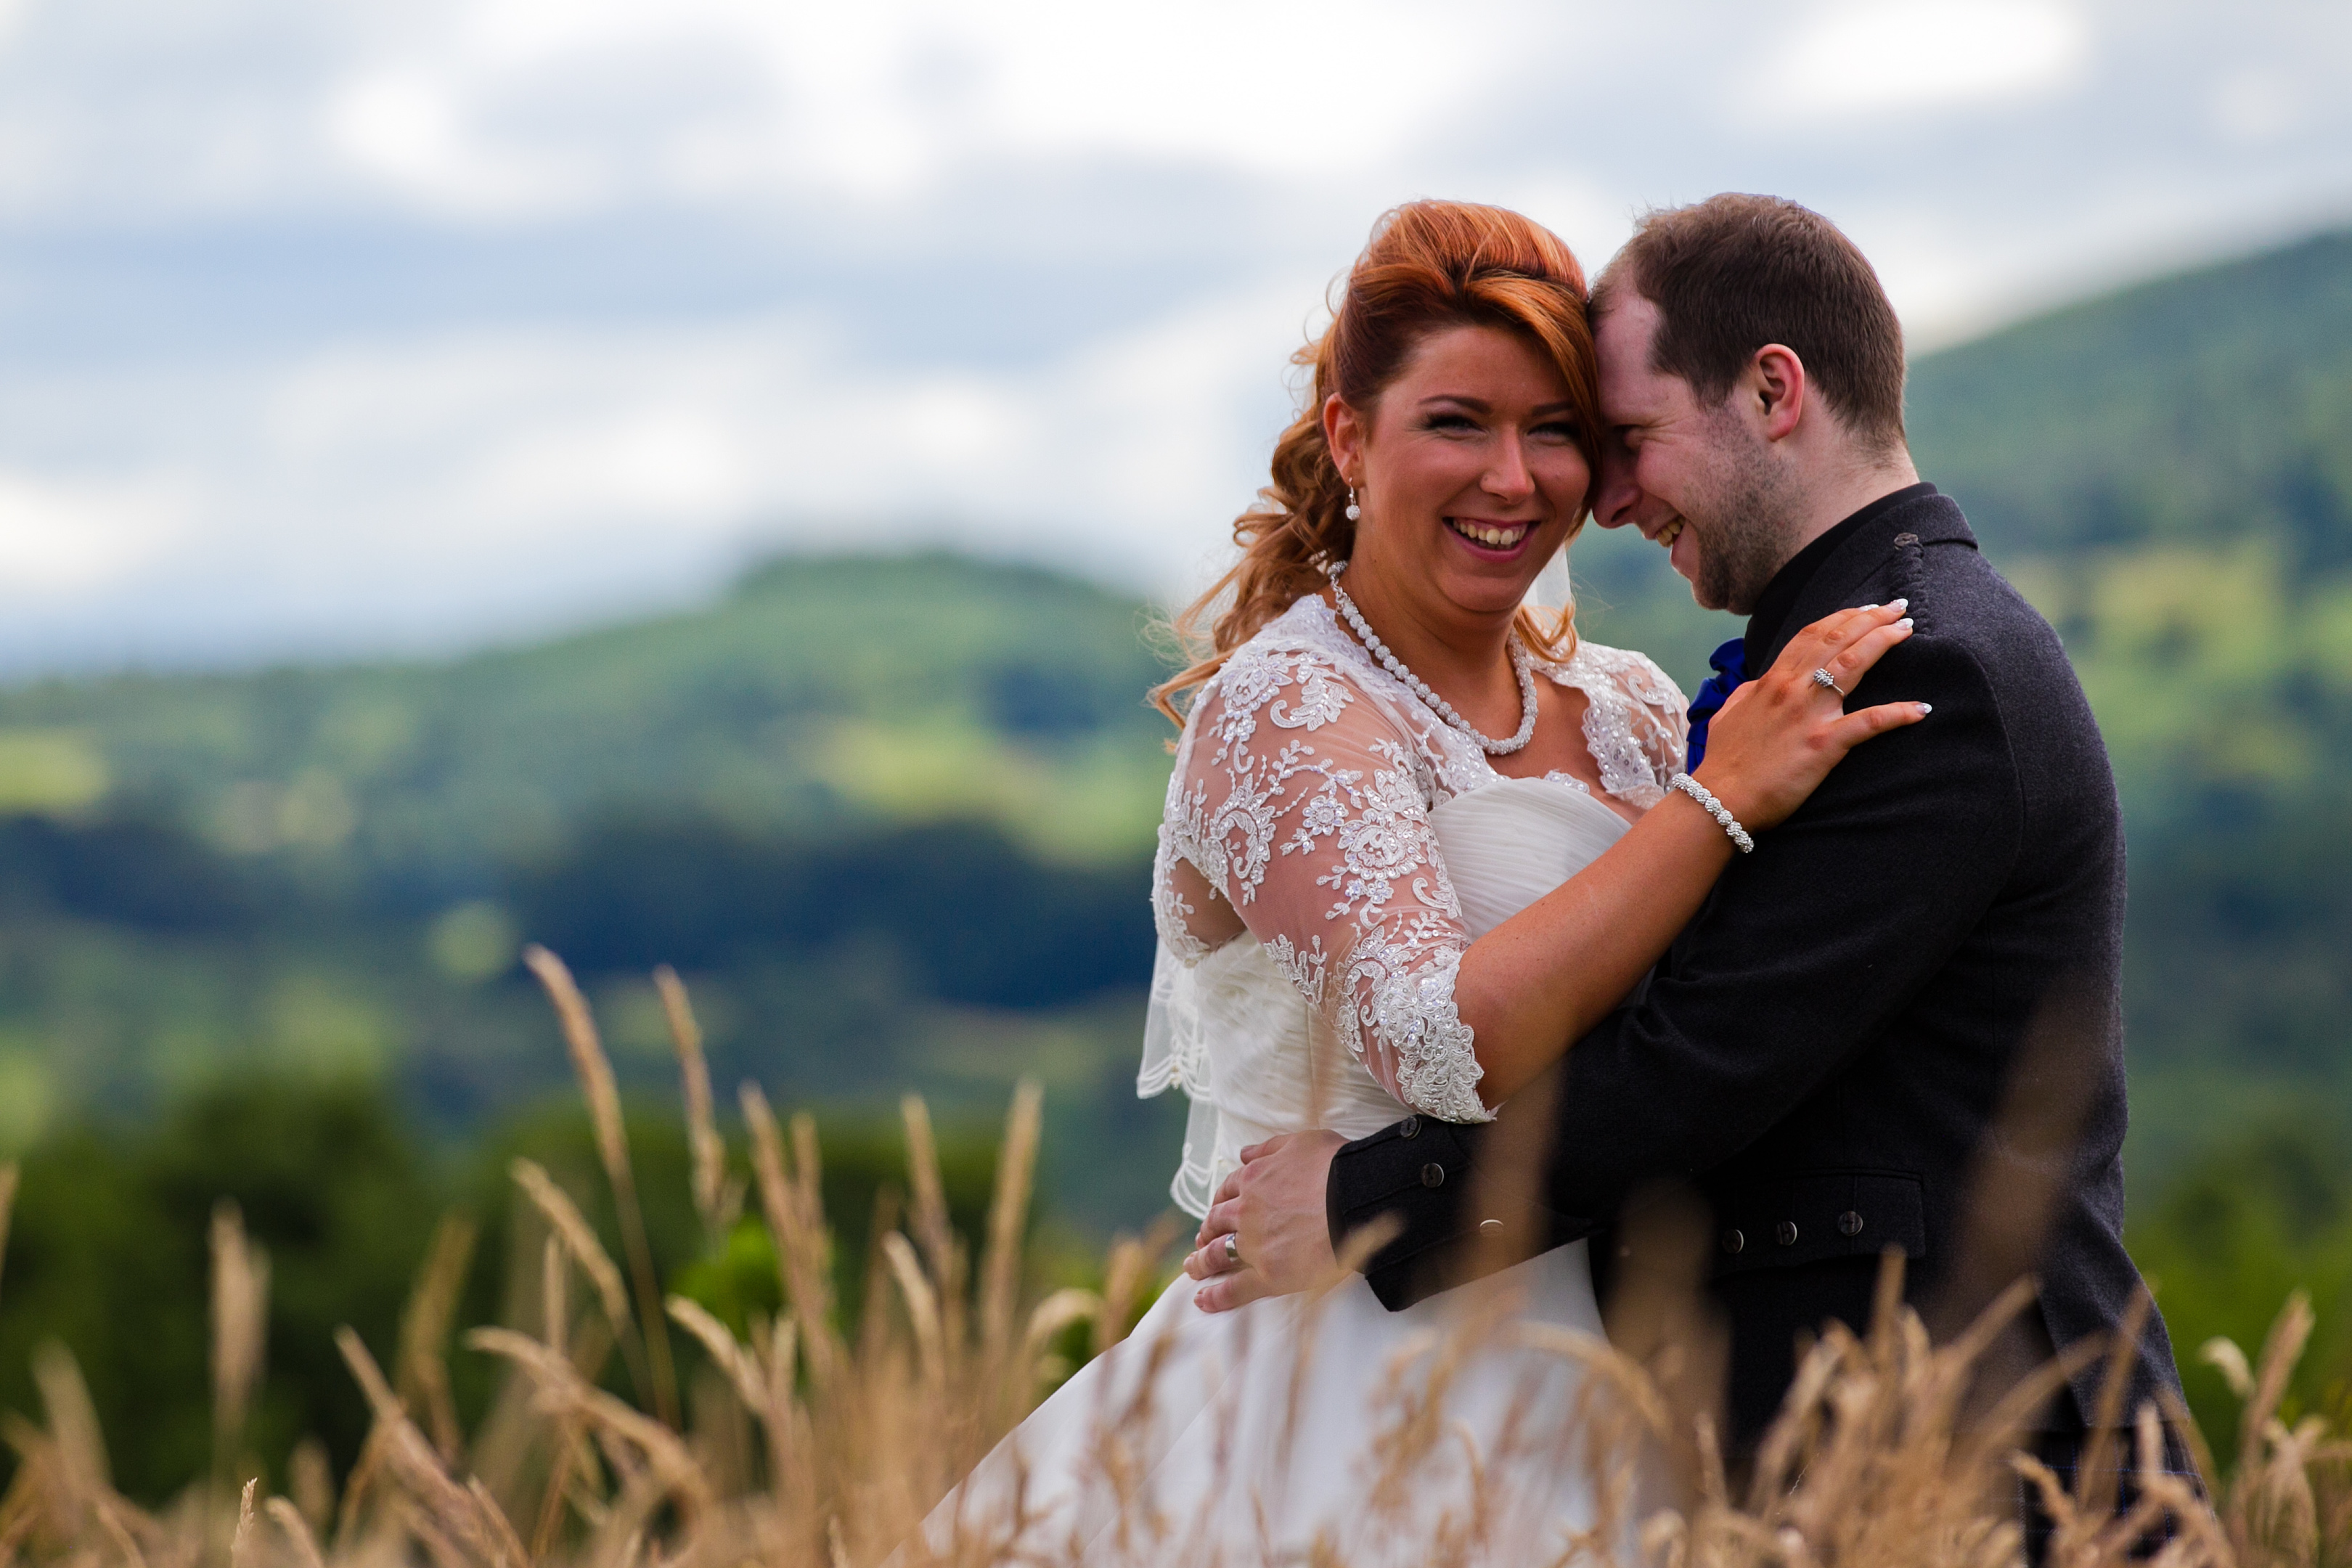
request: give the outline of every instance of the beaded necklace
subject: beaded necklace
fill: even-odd
[[[1412,672],[1378,637],[1338,581],[1349,563],[1342,561],[1327,567],[1337,608],[1375,659],[1444,721],[1475,742],[1489,755],[1507,755],[1525,747],[1532,737],[1538,711],[1532,658],[1516,631],[1508,635],[1507,647],[1518,680],[1523,716],[1516,734],[1506,739],[1492,739],[1475,729],[1446,700]]]

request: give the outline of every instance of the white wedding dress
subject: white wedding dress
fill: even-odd
[[[1318,1126],[1360,1138],[1417,1112],[1459,1122],[1490,1119],[1475,1090],[1480,1070],[1453,1000],[1454,974],[1469,942],[1573,875],[1626,831],[1626,821],[1567,775],[1510,780],[1362,652],[1319,599],[1305,599],[1264,629],[1201,691],[1179,744],[1153,883],[1160,946],[1139,1087],[1147,1096],[1181,1084],[1192,1104],[1174,1199],[1197,1217],[1248,1143]],[[1385,1310],[1359,1275],[1319,1300],[1279,1297],[1213,1316],[1192,1304],[1199,1283],[1180,1274],[1124,1342],[1080,1370],[1015,1430],[933,1517],[935,1542],[950,1528],[1018,1540],[1020,1560],[1076,1563],[1250,1562],[1304,1554],[1318,1539],[1352,1562],[1429,1560],[1430,1539],[1461,1531],[1474,1464],[1486,1484],[1479,1561],[1511,1562],[1592,1523],[1591,1485],[1569,1433],[1538,1436],[1542,1417],[1577,1411],[1582,1374],[1570,1358],[1520,1347],[1481,1320],[1482,1352],[1451,1372],[1439,1402],[1447,1437],[1433,1447],[1400,1443],[1400,1425],[1454,1329],[1493,1288],[1447,1292],[1398,1313]],[[1655,805],[1684,752],[1683,694],[1644,657],[1588,645],[1541,673],[1587,697],[1586,738],[1606,790],[1637,808]],[[1496,1277],[1516,1318],[1601,1335],[1583,1242],[1526,1261]]]

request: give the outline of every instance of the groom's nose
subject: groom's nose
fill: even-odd
[[[1603,440],[1594,494],[1593,520],[1601,528],[1616,528],[1636,521],[1643,493],[1635,480],[1633,455],[1622,440],[1612,432]]]

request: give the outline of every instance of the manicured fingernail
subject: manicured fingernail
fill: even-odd
[[[1899,598],[1891,604],[1891,607],[1900,611],[1907,608],[1907,598]]]
[[[1861,607],[1866,611],[1875,610],[1880,605],[1874,602]]]
[[[1927,716],[1933,711],[1932,705],[1922,701],[1917,706],[1921,716]]]
[[[1894,624],[1906,630],[1914,629],[1914,622],[1911,617],[1906,616]]]

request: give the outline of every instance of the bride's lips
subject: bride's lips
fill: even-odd
[[[1514,560],[1525,551],[1538,526],[1533,520],[1506,521],[1447,515],[1442,519],[1448,530],[1464,547],[1480,559],[1498,562]]]

